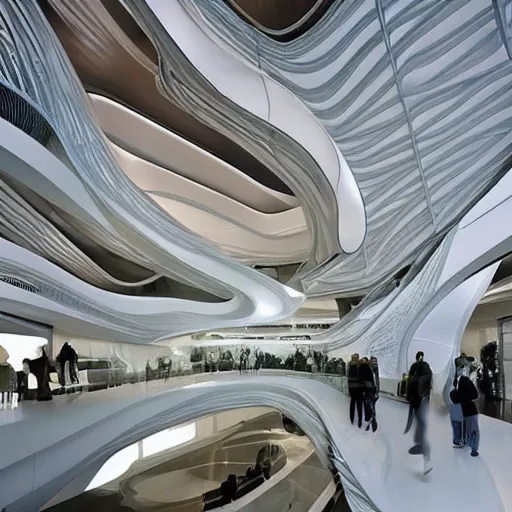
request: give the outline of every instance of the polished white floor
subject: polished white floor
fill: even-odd
[[[344,424],[339,435],[347,445],[343,447],[351,468],[377,505],[384,511],[412,511],[419,512],[463,510],[467,512],[474,511],[512,511],[512,487],[511,483],[512,461],[512,425],[480,415],[481,440],[480,457],[472,459],[469,450],[452,449],[451,429],[447,415],[432,408],[429,419],[429,437],[432,447],[433,470],[428,476],[423,476],[423,460],[421,456],[411,456],[407,452],[412,445],[412,431],[407,436],[403,435],[407,410],[407,405],[388,399],[381,399],[378,403],[379,430],[373,435]]]
[[[308,379],[285,377],[219,375],[214,382],[194,384],[198,377],[145,384],[129,385],[120,388],[75,396],[62,396],[50,403],[25,404],[17,410],[0,412],[0,486],[8,484],[11,492],[14,479],[9,478],[9,471],[18,467],[18,462],[34,458],[34,477],[32,489],[82,460],[86,461],[87,444],[95,440],[101,443],[116,439],[130,427],[126,418],[134,418],[134,426],[157,401],[159,410],[171,409],[173,425],[177,423],[179,412],[200,403],[203,396],[209,402],[220,393],[246,394],[260,392],[264,403],[267,392],[295,393],[315,404],[315,408],[359,483],[381,512],[422,512],[463,510],[467,512],[512,512],[512,425],[480,416],[482,440],[480,458],[471,458],[467,450],[456,450],[451,447],[451,431],[447,415],[431,410],[429,431],[434,469],[426,478],[422,473],[422,458],[408,455],[407,451],[412,443],[412,434],[403,436],[407,405],[383,397],[378,403],[379,430],[375,434],[364,432],[351,425],[348,420],[348,398],[328,386]],[[62,439],[68,439],[73,445],[63,446]],[[60,470],[54,460],[62,461]],[[176,394],[176,386],[185,386]]]

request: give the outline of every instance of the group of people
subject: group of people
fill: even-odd
[[[145,374],[146,382],[157,379],[163,379],[164,381],[170,378],[172,369],[172,361],[170,357],[159,357],[157,360],[157,367],[155,370],[152,366],[150,360],[147,360],[145,368]],[[178,371],[180,367],[178,362]]]
[[[253,374],[257,374],[261,367],[263,362],[264,356],[262,352],[257,349],[254,352],[247,348],[240,351],[239,358],[239,371],[241,375],[243,371],[249,371]]]
[[[470,447],[472,456],[477,458],[480,438],[478,422],[478,411],[475,401],[478,397],[478,391],[470,375],[473,366],[470,358],[462,354],[455,361],[455,374],[450,393],[450,416],[453,434],[453,446],[457,448]],[[409,450],[410,455],[422,455],[424,459],[424,475],[432,471],[431,456],[431,448],[427,438],[427,418],[433,379],[432,371],[429,364],[425,361],[423,352],[419,350],[408,372],[406,396],[409,403],[409,411],[405,431],[405,435],[415,423],[413,446]],[[357,425],[361,429],[363,421],[367,422],[366,431],[370,428],[375,432],[377,428],[375,405],[378,399],[380,390],[379,372],[376,358],[361,357],[357,354],[352,354],[347,373],[350,402],[350,420],[353,425],[357,414]]]
[[[453,448],[462,448],[469,446],[472,458],[478,456],[480,438],[478,420],[478,410],[475,402],[478,397],[478,391],[470,376],[472,366],[471,361],[464,353],[455,360],[455,376],[451,386],[450,397],[451,403],[449,407],[453,438]],[[415,419],[416,425],[414,435],[414,444],[408,452],[413,455],[424,455],[424,474],[428,474],[432,469],[432,465],[430,461],[430,446],[426,434],[428,406],[432,387],[432,372],[430,366],[424,359],[424,353],[420,351],[416,355],[416,360],[410,368],[407,383],[407,396],[410,406],[408,419],[405,431],[406,434]]]
[[[361,428],[363,423],[363,417],[367,424],[367,431],[371,427],[374,433],[378,427],[375,405],[378,399],[380,390],[380,382],[377,358],[359,357],[359,354],[353,354],[349,363],[347,372],[348,388],[350,399],[350,419],[352,424],[354,423],[356,410],[358,415],[358,427]]]
[[[62,347],[54,363],[49,358],[44,346],[40,348],[40,357],[30,359],[25,357],[22,361],[22,370],[16,371],[7,361],[10,355],[0,345],[0,406],[6,408],[5,402],[13,403],[14,399],[19,400],[32,400],[43,401],[52,400],[52,392],[50,386],[50,373],[57,372],[60,384],[65,387],[67,376],[66,371],[69,371],[69,382],[78,384],[78,378],[76,367],[78,355],[67,341]]]
[[[49,375],[50,371],[49,360],[44,346],[40,348],[41,353],[40,357],[32,359],[26,358],[22,360],[22,369],[17,372],[8,361],[9,357],[8,353],[4,348],[0,346],[0,408],[6,408],[15,407],[18,400],[33,400],[44,401],[52,399],[51,390],[49,384]]]

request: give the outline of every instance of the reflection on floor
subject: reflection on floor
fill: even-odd
[[[281,414],[271,412],[230,427],[213,436],[136,461],[122,476],[111,482],[46,510],[54,512],[83,512],[92,510],[100,512],[144,512],[149,511],[198,512],[224,505],[222,511],[238,510],[276,512],[287,511],[300,512],[309,510],[332,480],[332,473],[322,465],[307,437],[286,432],[283,427]],[[236,475],[237,489],[235,502],[224,501],[220,488],[226,489],[226,483]],[[264,469],[256,477],[250,472],[259,467]],[[210,506],[205,506],[205,495],[210,497]]]

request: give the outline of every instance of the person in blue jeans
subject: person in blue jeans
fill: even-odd
[[[461,404],[452,402],[449,406],[449,412],[452,429],[453,448],[461,448],[465,446],[464,425],[464,418]],[[454,360],[455,366],[455,376],[451,392],[457,388],[458,380],[462,375],[466,375],[467,366],[464,361],[464,355],[462,354]]]
[[[464,418],[461,405],[453,403],[449,405],[449,411],[452,429],[452,436],[453,444],[454,448],[460,448],[464,447]]]
[[[407,433],[414,419],[416,424],[414,435],[414,444],[409,450],[410,455],[423,455],[424,459],[424,474],[426,475],[432,471],[432,465],[430,461],[430,444],[427,438],[427,422],[429,406],[430,391],[432,387],[432,372],[429,364],[424,359],[424,353],[420,350],[416,355],[416,360],[410,368],[407,389],[407,396],[410,406],[409,417],[405,431]]]
[[[479,454],[479,448],[480,436],[478,418],[478,410],[475,401],[478,397],[478,391],[470,378],[463,374],[463,368],[458,368],[457,375],[454,381],[454,385],[450,395],[453,404],[460,404],[464,421],[464,427],[459,444],[462,445],[465,443],[471,448],[471,456],[476,458]]]

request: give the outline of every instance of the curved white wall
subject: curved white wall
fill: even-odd
[[[458,355],[463,333],[472,314],[480,299],[487,289],[500,262],[491,265],[465,281],[451,292],[439,302],[423,321],[415,333],[409,345],[407,358],[410,365],[415,361],[416,352],[422,350],[425,354],[425,359],[430,365],[434,374],[434,394],[442,395],[447,381],[454,369],[453,359]]]

